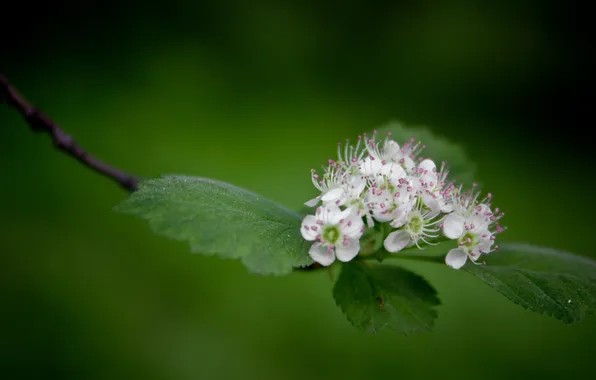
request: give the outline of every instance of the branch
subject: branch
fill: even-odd
[[[1,73],[0,76],[0,100],[4,100],[10,106],[17,110],[22,116],[33,132],[44,132],[50,135],[56,148],[66,153],[84,165],[102,175],[111,179],[116,182],[122,187],[130,191],[136,191],[139,179],[105,163],[94,157],[88,153],[74,141],[72,137],[64,132],[59,126],[54,123],[45,115],[31,105],[11,84]]]
[[[126,173],[99,160],[88,153],[79,146],[70,135],[66,134],[61,128],[28,102],[7,79],[0,73],[0,101],[4,101],[19,112],[28,124],[32,131],[37,132],[44,132],[50,135],[57,149],[61,150],[89,168],[110,179],[116,182],[122,187],[132,192],[138,189],[139,178]],[[319,264],[315,263],[305,268],[296,268],[300,271],[309,271],[323,268]]]

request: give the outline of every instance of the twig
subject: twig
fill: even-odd
[[[23,117],[33,132],[43,132],[47,133],[51,136],[56,148],[64,152],[91,169],[111,179],[127,190],[132,191],[136,191],[138,187],[139,178],[126,173],[121,170],[106,164],[89,154],[78,145],[71,136],[67,134],[46,116],[30,104],[2,74],[0,74],[0,101],[4,101],[10,106],[17,110]],[[307,267],[296,269],[300,271],[308,271],[322,268],[319,264],[315,263]]]
[[[30,104],[2,74],[0,74],[0,100],[4,100],[7,104],[17,110],[25,120],[33,132],[44,132],[50,135],[56,148],[71,156],[84,165],[101,174],[115,181],[124,188],[130,191],[137,191],[139,178],[126,173],[99,160],[88,153],[84,149],[78,145],[72,137],[66,133],[46,116]]]

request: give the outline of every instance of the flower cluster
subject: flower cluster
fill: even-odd
[[[481,199],[475,185],[469,192],[447,180],[448,170],[444,161],[439,168],[432,159],[419,157],[425,146],[412,139],[400,145],[392,139],[390,132],[385,138],[378,140],[376,130],[372,137],[360,136],[356,145],[338,143],[338,159],[329,159],[321,174],[312,169],[312,183],[321,194],[304,204],[310,207],[318,206],[314,215],[304,217],[301,228],[302,237],[313,243],[309,253],[313,260],[325,266],[331,265],[336,258],[345,262],[352,260],[360,251],[360,240],[367,228],[376,228],[384,226],[380,231],[392,230],[384,238],[384,248],[392,253],[414,246],[421,249],[426,245],[435,245],[444,240],[456,240],[456,247],[450,250],[445,259],[447,264],[456,269],[462,268],[469,257],[474,264],[482,254],[487,254],[499,248],[494,243],[495,235],[503,231],[499,223],[504,214],[497,209],[491,210],[492,194]]]

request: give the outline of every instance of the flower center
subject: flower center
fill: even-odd
[[[458,241],[459,245],[468,249],[471,249],[479,244],[478,237],[478,235],[472,232],[468,231],[458,239]]]
[[[340,237],[340,232],[338,227],[334,225],[332,226],[327,226],[324,228],[322,236],[324,241],[333,244],[337,243]]]
[[[414,215],[416,216],[411,217],[410,221],[408,225],[410,230],[415,234],[420,234],[422,231],[424,224],[425,224],[423,218],[419,215]]]

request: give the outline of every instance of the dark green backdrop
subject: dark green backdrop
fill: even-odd
[[[576,8],[548,2],[417,2],[409,5],[348,2],[323,4],[313,1],[196,2],[177,0],[164,3],[131,2],[26,4],[0,9],[0,70],[89,150],[109,162],[143,176],[178,173],[211,177],[245,187],[297,209],[314,194],[308,172],[334,153],[335,143],[393,119],[430,126],[435,132],[460,143],[478,165],[478,177],[506,213],[504,240],[531,242],[593,257],[593,162],[581,120],[582,90],[591,74],[587,40]],[[330,292],[332,282],[325,272],[277,278],[248,275],[239,262],[191,255],[185,245],[152,235],[145,222],[110,211],[126,194],[115,185],[54,150],[46,136],[34,135],[13,111],[0,106],[1,217],[0,308],[0,373],[2,378],[157,379],[240,378],[246,379],[507,378],[589,378],[596,367],[592,351],[596,330],[594,317],[571,327],[517,307],[468,274],[425,263],[403,263],[432,282],[443,300],[435,332],[406,337],[390,333],[366,335],[351,327],[334,304]]]

